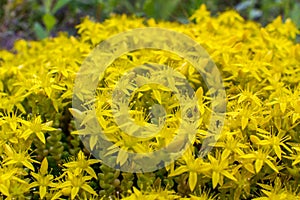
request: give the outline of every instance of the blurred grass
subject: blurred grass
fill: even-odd
[[[76,34],[75,25],[79,23],[82,17],[89,15],[97,21],[102,21],[109,17],[112,13],[133,15],[160,20],[178,21],[182,23],[187,23],[189,17],[202,3],[206,4],[209,10],[215,15],[227,9],[236,9],[244,18],[257,21],[264,25],[270,22],[279,15],[284,19],[291,18],[300,29],[300,0],[85,0],[0,0],[0,48],[4,48],[8,49],[12,48],[14,41],[19,38],[32,39],[41,39],[49,36],[53,36],[60,31],[65,31],[72,35]]]

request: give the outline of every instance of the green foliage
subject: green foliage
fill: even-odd
[[[44,29],[39,22],[35,22],[34,25],[34,30],[36,35],[38,39],[42,39],[49,36],[52,30],[57,23],[57,20],[55,16],[56,12],[60,9],[66,5],[71,1],[69,0],[59,0],[55,2],[51,0],[47,0],[43,1],[43,10],[42,21],[45,27]]]
[[[97,20],[102,21],[108,18],[112,13],[133,15],[141,17],[152,18],[159,20],[165,20],[178,21],[182,23],[188,23],[188,19],[197,8],[203,3],[211,10],[213,15],[217,15],[220,12],[233,8],[237,10],[244,18],[259,21],[263,26],[270,22],[280,14],[284,19],[291,18],[298,27],[300,27],[300,2],[291,0],[264,0],[260,1],[256,0],[230,0],[226,1],[220,0],[123,0],[92,0],[88,1],[76,0],[47,0],[43,1],[27,0],[0,0],[1,7],[0,12],[0,29],[3,47],[10,48],[14,40],[20,37],[25,38],[33,38],[40,39],[54,35],[59,31],[67,31],[72,34],[76,34],[75,25],[79,23],[81,18],[87,15],[91,16]]]
[[[156,19],[167,19],[174,11],[180,2],[180,0],[171,0],[161,1],[147,0],[144,5],[144,11],[147,15],[148,17],[152,17]]]

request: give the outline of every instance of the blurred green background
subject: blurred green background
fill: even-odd
[[[76,34],[75,25],[79,24],[81,19],[87,15],[91,16],[95,21],[102,21],[109,17],[112,13],[122,14],[122,13],[160,20],[178,21],[182,23],[187,23],[190,15],[202,4],[206,4],[212,15],[217,15],[221,12],[230,9],[236,9],[244,18],[257,21],[264,26],[280,14],[284,20],[290,17],[300,29],[300,0],[0,0],[0,49],[11,49],[15,40],[19,38],[30,39],[41,39],[50,36],[55,36],[58,32],[63,31],[67,32],[72,35]]]

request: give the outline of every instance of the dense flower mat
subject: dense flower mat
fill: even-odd
[[[0,51],[0,191],[1,198],[14,199],[102,199],[124,198],[129,199],[258,199],[299,199],[300,167],[300,44],[295,43],[296,36],[299,32],[290,20],[284,21],[279,17],[265,27],[251,21],[246,21],[233,11],[222,12],[218,17],[211,17],[205,6],[201,6],[190,18],[190,23],[184,24],[173,22],[157,22],[153,20],[126,16],[113,16],[102,23],[97,23],[86,17],[78,27],[78,36],[69,36],[63,33],[56,37],[37,41],[27,41],[21,40],[16,43],[12,52]],[[97,115],[99,122],[109,130],[106,134],[122,148],[132,152],[155,150],[168,143],[181,118],[173,110],[181,108],[168,90],[153,84],[136,92],[131,103],[131,116],[139,125],[153,123],[149,117],[149,106],[157,102],[164,105],[170,118],[165,122],[169,125],[160,132],[158,136],[148,141],[131,140],[118,128],[111,115],[109,95],[119,78],[130,68],[148,62],[154,62],[170,66],[184,75],[198,96],[201,114],[201,122],[193,146],[187,150],[183,156],[172,165],[150,173],[127,173],[112,169],[93,158],[82,144],[74,125],[72,115],[82,115],[77,110],[71,109],[75,77],[84,59],[97,44],[113,35],[130,29],[150,26],[167,28],[186,34],[203,46],[211,56],[221,72],[226,91],[227,105],[226,119],[219,139],[210,153],[202,158],[197,156],[201,143],[208,135],[206,118],[211,111],[209,94],[215,92],[207,90],[201,81],[201,77],[190,64],[180,57],[160,50],[140,50],[120,57],[106,70],[104,78],[100,81],[97,91]],[[88,142],[92,149],[97,145],[97,138]],[[124,163],[124,158],[119,155],[120,164]],[[119,156],[112,152],[111,156]]]

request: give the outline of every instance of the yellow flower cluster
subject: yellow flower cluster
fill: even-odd
[[[102,199],[123,197],[127,199],[155,198],[160,199],[213,199],[217,197],[224,199],[299,199],[300,148],[300,44],[294,41],[299,31],[289,19],[283,22],[280,16],[264,28],[252,21],[246,21],[234,11],[221,12],[218,17],[212,17],[203,4],[190,18],[190,22],[186,24],[125,16],[113,16],[102,23],[97,23],[86,17],[78,27],[78,37],[61,33],[57,37],[36,41],[17,41],[12,52],[0,50],[0,198],[15,199],[34,198],[47,199],[69,198],[74,199]],[[176,31],[187,35],[207,50],[221,72],[226,92],[226,118],[224,124],[215,124],[223,127],[222,134],[215,138],[217,142],[207,156],[201,157],[197,155],[203,141],[214,136],[207,129],[210,122],[207,118],[212,112],[211,94],[216,92],[207,89],[199,73],[185,59],[166,51],[151,49],[145,49],[129,53],[118,58],[108,67],[98,85],[96,92],[96,111],[98,122],[113,145],[101,156],[108,156],[115,160],[118,165],[126,165],[127,158],[123,151],[116,151],[117,147],[130,152],[139,153],[152,152],[164,147],[173,139],[180,125],[182,106],[170,90],[160,85],[154,84],[145,85],[134,92],[128,105],[130,118],[140,126],[154,125],[161,128],[157,135],[150,138],[136,139],[127,135],[114,120],[111,109],[111,95],[121,77],[130,69],[146,63],[155,63],[167,65],[183,75],[192,87],[196,94],[201,115],[197,133],[192,146],[173,164],[155,172],[131,176],[124,172],[105,168],[102,162],[89,157],[76,135],[80,135],[83,143],[89,150],[101,149],[99,136],[91,134],[86,138],[86,132],[75,131],[72,115],[76,118],[80,118],[87,124],[88,114],[72,108],[74,81],[82,63],[96,45],[114,35],[131,29],[144,27],[160,27]],[[209,194],[204,188],[213,188],[216,194]],[[165,110],[154,109],[156,104],[161,104]],[[131,90],[129,83],[123,91]],[[185,141],[179,140],[178,145]],[[162,115],[166,116],[162,122]]]

